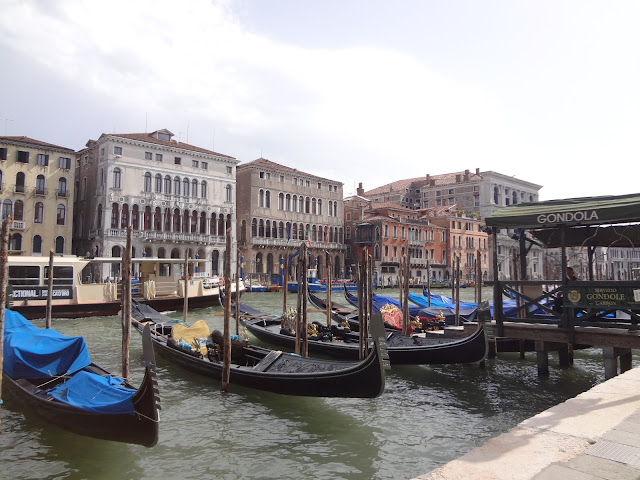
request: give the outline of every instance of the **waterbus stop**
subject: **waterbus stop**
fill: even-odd
[[[495,246],[499,229],[508,229],[519,245],[517,258],[513,261],[518,267],[518,278],[501,279],[495,274],[494,291],[494,317],[498,336],[534,341],[538,359],[538,373],[548,373],[548,351],[553,348],[559,351],[561,365],[571,363],[572,349],[581,346],[603,347],[606,379],[617,375],[619,358],[621,373],[631,368],[631,350],[640,348],[640,280],[596,280],[593,275],[595,251],[599,247],[640,248],[640,193],[630,195],[577,198],[511,205],[498,210],[486,218]],[[548,249],[560,249],[562,278],[531,280],[527,279],[527,256],[533,244]],[[572,281],[566,278],[567,260],[566,252],[568,247],[581,247],[586,250],[588,262],[586,278]],[[502,306],[504,295],[516,299],[517,309],[505,316]],[[494,248],[493,261],[494,272],[498,272],[498,255]]]

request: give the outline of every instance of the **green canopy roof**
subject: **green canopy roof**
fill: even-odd
[[[501,228],[551,228],[563,225],[570,226],[580,226],[640,222],[640,194],[629,194],[631,195],[590,197],[556,200],[541,202],[516,204],[499,209],[486,218],[486,225]]]

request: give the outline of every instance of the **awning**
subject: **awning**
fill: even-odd
[[[518,204],[499,209],[486,218],[486,225],[501,228],[549,228],[563,225],[570,226],[604,225],[611,224],[640,222],[640,194],[631,194],[620,196],[606,196],[577,198]]]

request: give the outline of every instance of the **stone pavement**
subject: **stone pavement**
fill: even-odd
[[[415,478],[422,480],[624,480],[640,480],[640,368],[635,368],[604,382],[585,392],[524,421],[504,434],[490,440],[483,445],[431,472]]]

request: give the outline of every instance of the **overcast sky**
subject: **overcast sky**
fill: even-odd
[[[262,157],[344,183],[344,195],[352,194],[359,181],[368,190],[395,180],[465,170],[492,170],[541,185],[541,200],[640,192],[640,3],[636,1],[503,1],[353,0],[98,1],[0,0],[0,56],[2,60],[0,116],[0,134],[23,135],[77,150],[102,133],[135,133],[168,128],[182,141],[248,161]]]

